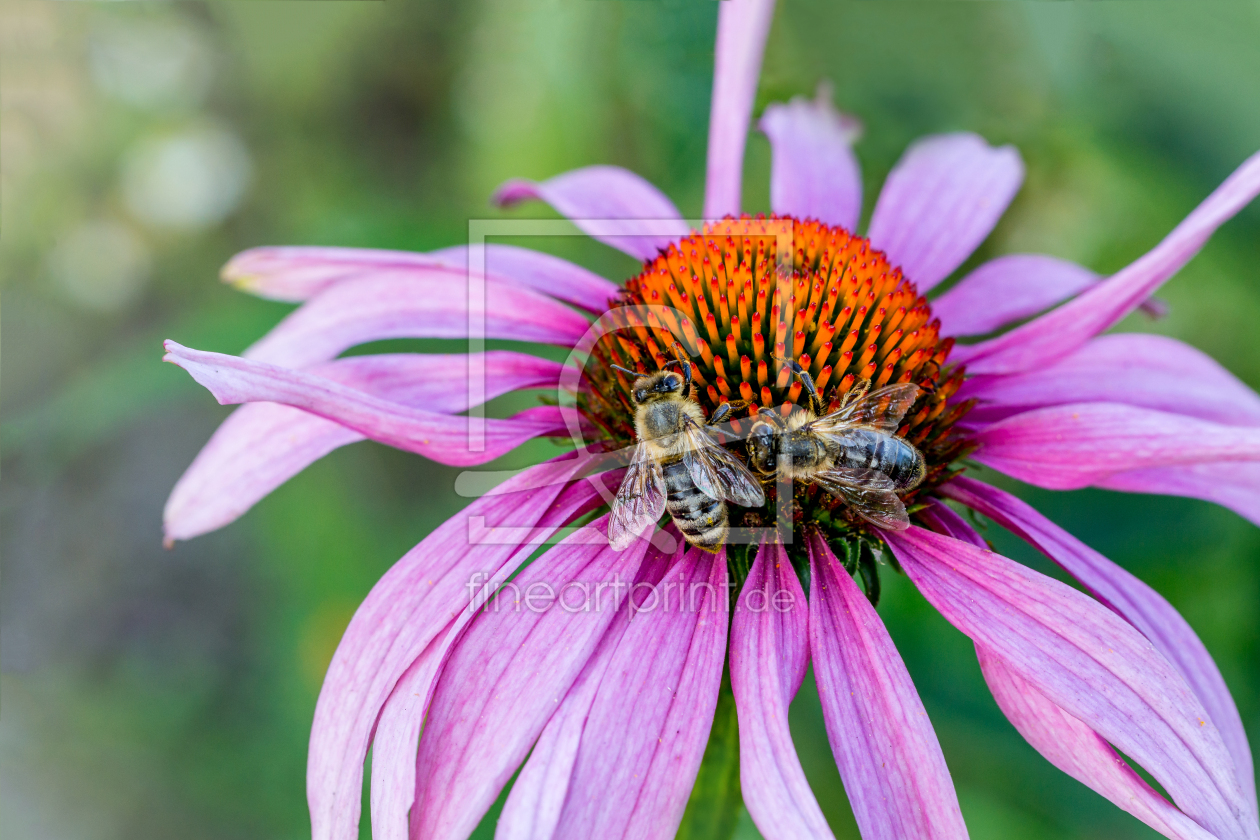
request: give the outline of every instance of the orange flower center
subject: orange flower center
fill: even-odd
[[[617,326],[596,343],[583,404],[587,416],[619,446],[633,442],[633,408],[630,401],[631,378],[611,368],[613,364],[650,374],[672,359],[686,359],[693,365],[694,397],[709,414],[721,403],[732,402],[735,434],[746,434],[749,416],[762,407],[777,407],[785,416],[795,404],[804,403],[801,383],[784,362],[795,359],[813,377],[824,404],[833,409],[850,389],[866,380],[873,386],[912,381],[924,389],[897,432],[921,450],[928,465],[927,479],[906,500],[948,479],[951,464],[966,452],[966,440],[951,432],[955,421],[970,408],[970,403],[949,404],[964,378],[963,367],[947,365],[953,338],[941,338],[928,301],[868,240],[837,227],[785,217],[741,217],[706,225],[646,264],[610,305],[609,317]],[[802,487],[804,506],[797,506],[808,519],[818,492]]]

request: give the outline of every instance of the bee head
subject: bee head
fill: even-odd
[[[667,398],[682,391],[684,386],[684,380],[682,375],[671,371],[662,371],[638,378],[634,383],[631,395],[633,402],[637,405],[643,405],[663,398]]]
[[[763,419],[759,419],[753,424],[746,442],[747,451],[750,464],[759,472],[763,474],[773,473],[777,468],[777,449],[776,442],[779,429],[772,423]]]

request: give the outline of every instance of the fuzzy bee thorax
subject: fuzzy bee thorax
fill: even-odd
[[[811,411],[800,409],[791,412],[786,419],[786,427],[789,432],[793,432],[798,430],[813,420],[817,419],[817,416]]]
[[[703,425],[704,415],[699,405],[692,400],[676,396],[653,400],[639,406],[636,411],[635,426],[637,437],[650,448],[654,457],[660,459],[672,456],[681,456],[686,447],[685,438],[681,433],[688,418],[697,424]]]

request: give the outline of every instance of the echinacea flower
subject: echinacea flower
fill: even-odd
[[[701,406],[792,407],[802,394],[783,359],[797,359],[832,401],[860,382],[916,382],[924,391],[897,431],[925,454],[928,478],[905,500],[914,524],[904,531],[879,531],[811,486],[793,489],[793,541],[705,554],[676,539],[638,540],[622,553],[608,547],[601,510],[621,473],[585,474],[590,457],[565,455],[513,476],[424,539],[381,579],[353,618],[329,668],[312,727],[307,790],[316,839],[357,837],[364,760],[370,747],[372,828],[378,838],[466,838],[519,767],[497,830],[501,838],[672,836],[682,818],[728,670],[738,716],[741,791],[752,818],[766,838],[831,837],[790,740],[786,712],[812,660],[831,748],[864,838],[961,838],[967,835],[945,760],[916,690],[873,605],[881,553],[972,641],[993,696],[1019,732],[1051,762],[1169,838],[1260,839],[1252,759],[1238,712],[1217,668],[1189,624],[1155,591],[1009,494],[961,473],[963,455],[1031,485],[1065,490],[1090,486],[1211,499],[1260,524],[1260,398],[1201,352],[1167,337],[1102,333],[1144,302],[1260,191],[1260,154],[1249,159],[1149,253],[1107,279],[1053,257],[1014,254],[983,264],[930,302],[924,295],[952,274],[987,236],[1021,185],[1021,157],[969,133],[929,137],[911,145],[882,188],[865,236],[856,235],[862,186],[851,147],[856,126],[823,99],[767,106],[759,125],[772,142],[771,218],[739,215],[743,153],[772,2],[728,0],[720,6],[703,226],[693,231],[663,193],[624,169],[596,166],[500,189],[501,204],[539,198],[604,242],[644,261],[642,272],[621,287],[567,262],[517,247],[453,248],[429,254],[325,248],[259,248],[234,258],[224,276],[251,293],[302,304],[240,358],[167,344],[167,355],[226,404],[246,403],[223,424],[175,488],[166,510],[167,540],[186,539],[231,522],[272,489],[332,449],[366,437],[458,466],[485,463],[535,436],[581,437],[588,454],[633,444],[628,382],[609,363],[648,372],[682,355],[692,361]],[[472,281],[485,291],[475,318],[488,337],[584,348],[593,360],[570,403],[474,423],[460,413],[500,393],[577,381],[574,370],[521,352],[336,357],[355,344],[392,337],[468,337]],[[1088,595],[994,553],[944,498],[983,514],[1034,546],[1079,581]],[[767,525],[777,510],[732,510],[735,525]],[[579,522],[588,522],[526,564],[545,540]],[[1148,771],[1170,797],[1154,791],[1117,751]],[[590,339],[592,317],[619,325]],[[996,337],[965,345],[955,339],[996,332]]]

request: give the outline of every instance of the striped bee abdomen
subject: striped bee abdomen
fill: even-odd
[[[898,490],[908,489],[917,485],[924,477],[925,467],[922,457],[912,445],[900,438],[870,429],[854,429],[845,435],[844,445],[840,447],[836,457],[836,466],[878,470],[890,478]]]
[[[708,551],[715,551],[722,545],[728,530],[727,506],[724,501],[712,499],[697,488],[683,461],[679,460],[661,466],[668,494],[665,508],[680,530],[693,545]]]

